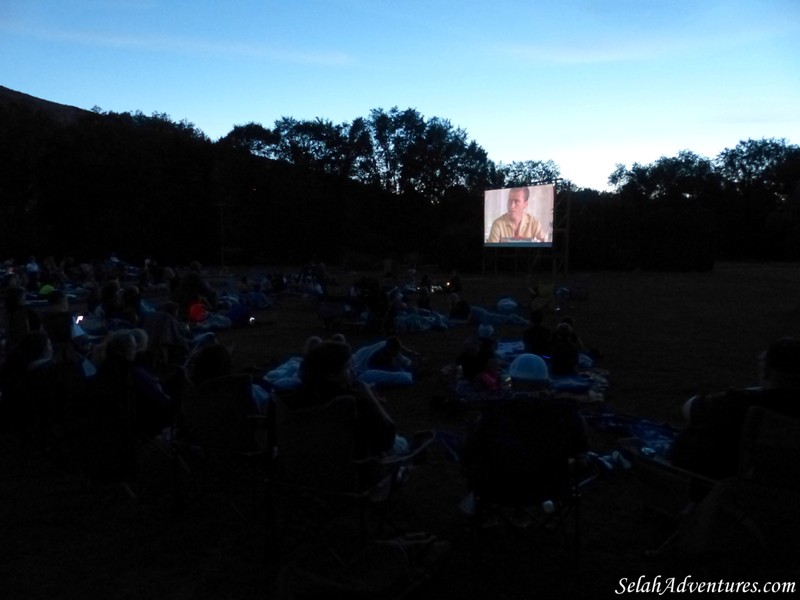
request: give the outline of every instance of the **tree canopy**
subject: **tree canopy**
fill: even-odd
[[[19,104],[0,103],[0,154],[5,174],[0,180],[0,252],[7,256],[28,254],[93,255],[114,251],[133,257],[157,255],[174,260],[297,263],[316,255],[331,263],[347,259],[413,256],[446,266],[475,267],[481,259],[484,190],[556,180],[561,195],[571,197],[570,264],[579,268],[709,269],[716,259],[800,259],[800,148],[781,139],[746,140],[710,159],[686,150],[647,164],[619,165],[609,178],[614,191],[581,190],[562,178],[559,167],[552,160],[526,160],[495,164],[465,130],[440,117],[426,118],[413,108],[372,109],[368,115],[340,125],[326,119],[300,120],[284,116],[268,127],[253,122],[238,126],[214,143],[190,122],[175,122],[164,114],[93,112],[69,120],[49,118],[46,112]]]

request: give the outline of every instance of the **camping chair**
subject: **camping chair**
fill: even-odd
[[[466,443],[462,460],[466,468],[473,504],[470,517],[477,559],[483,558],[488,531],[485,527],[488,517],[504,521],[520,531],[547,555],[573,568],[578,568],[580,553],[580,503],[582,490],[591,478],[581,481],[578,467],[580,454],[586,450],[585,430],[573,402],[561,399],[516,397],[506,400],[498,400],[485,407],[476,430]]]
[[[693,498],[706,493],[716,484],[717,480],[696,472],[672,465],[663,455],[650,449],[646,442],[638,438],[622,438],[617,443],[632,464],[632,471],[638,482],[642,487],[643,497],[642,504],[645,509],[676,524],[680,522],[693,507]],[[657,546],[644,550],[644,556],[648,558],[659,558],[675,543],[679,530],[675,527]]]
[[[312,531],[325,548],[340,564],[344,565],[333,539],[346,543],[353,532],[351,518],[354,512],[358,519],[358,543],[363,546],[367,539],[367,512],[375,508],[378,532],[386,524],[398,529],[387,517],[392,495],[402,481],[405,470],[433,440],[432,432],[427,436],[409,453],[404,455],[358,459],[354,457],[356,402],[353,396],[339,396],[322,405],[292,409],[279,397],[274,399],[276,416],[275,437],[275,459],[269,480],[271,523],[274,528],[277,524],[278,504],[299,513],[306,523],[304,531]],[[337,521],[346,531],[333,534]],[[289,520],[282,520],[285,526]]]
[[[743,431],[738,474],[717,483],[687,517],[680,527],[677,544],[682,554],[704,567],[732,573],[745,566],[750,574],[755,569],[762,569],[774,576],[796,578],[800,573],[796,559],[800,546],[800,516],[796,510],[800,498],[800,420],[783,415],[760,406],[753,406],[748,411]]]
[[[800,472],[795,461],[800,458],[800,441],[792,433],[798,426],[794,420],[759,406],[752,406],[748,410],[741,437],[738,482],[733,484],[730,480],[719,480],[673,465],[659,453],[647,452],[646,444],[638,438],[625,438],[618,442],[633,462],[634,471],[645,490],[644,506],[676,522],[674,530],[657,548],[645,551],[645,556],[653,558],[659,557],[674,547],[682,534],[684,522],[697,523],[698,519],[694,514],[698,506],[704,503],[709,504],[718,500],[706,500],[707,495],[717,498],[732,486],[766,486],[770,488],[800,491]]]
[[[187,478],[189,484],[201,484],[203,479],[215,483],[231,508],[245,520],[254,520],[259,506],[258,490],[264,479],[268,462],[269,416],[254,414],[251,391],[251,377],[245,373],[210,379],[189,391],[182,405],[178,422],[173,433],[172,444],[178,468],[176,482]],[[243,480],[247,485],[250,498],[250,510],[243,510],[234,498],[236,487]],[[186,501],[186,488],[178,490],[180,499]],[[196,481],[194,476],[203,473],[209,476]],[[237,473],[243,476],[237,480]]]

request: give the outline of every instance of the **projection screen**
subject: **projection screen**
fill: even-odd
[[[553,212],[555,192],[555,184],[545,184],[513,188],[505,188],[485,191],[484,206],[484,225],[483,238],[485,247],[516,247],[520,246],[541,247],[551,247],[553,238]]]

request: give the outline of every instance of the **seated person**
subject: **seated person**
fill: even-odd
[[[197,353],[191,371],[190,379],[193,385],[199,386],[210,380],[223,377],[227,377],[233,374],[233,359],[230,351],[223,345],[216,343],[204,345]],[[252,406],[255,413],[266,415],[268,411],[270,396],[266,389],[254,383],[250,385]]]
[[[495,339],[489,336],[468,345],[465,349],[456,359],[456,365],[461,367],[462,375],[463,379],[470,382],[474,380],[487,362],[489,358],[496,357],[497,344]]]
[[[169,365],[183,365],[186,361],[190,354],[193,339],[186,324],[179,322],[177,318],[177,305],[167,302],[160,309],[146,316],[143,320],[142,327],[147,333],[150,341],[149,346],[153,362],[157,367]],[[214,334],[210,332],[209,336],[213,339]]]
[[[42,326],[39,314],[27,304],[25,287],[17,286],[6,288],[1,327],[5,333],[5,349],[7,353],[12,352],[23,336],[29,332],[41,330]]]
[[[312,335],[305,340],[301,354],[297,356],[292,356],[280,364],[264,373],[261,380],[269,389],[282,390],[291,390],[298,389],[301,384],[299,376],[300,369],[303,359],[311,349],[322,343],[323,339],[318,336]],[[341,337],[341,341],[344,342],[344,336],[341,334],[336,334],[330,339],[335,341],[334,338]]]
[[[576,331],[575,322],[574,318],[570,316],[565,316],[560,320],[559,324],[565,324],[569,326],[570,330],[567,336],[570,342],[573,343],[580,352],[584,352],[586,348],[582,340]]]
[[[41,316],[43,328],[48,334],[53,346],[53,357],[56,362],[71,362],[80,366],[85,376],[91,376],[96,373],[96,369],[86,357],[91,348],[88,335],[77,322],[74,316],[69,310],[69,305],[67,296],[59,290],[53,290],[47,297],[48,307]]]
[[[577,374],[577,370],[579,362],[579,350],[572,338],[572,329],[568,323],[561,322],[556,328],[553,334],[550,351],[550,371],[554,376],[565,377]]]
[[[410,331],[427,331],[433,329],[447,329],[450,324],[446,316],[419,305],[420,294],[416,287],[407,286],[401,291],[394,291],[390,301],[391,311],[394,316],[394,325],[397,330]]]
[[[121,285],[118,279],[108,279],[102,286],[99,291],[99,304],[94,312],[96,315],[105,319],[123,319],[123,314],[121,296]]]
[[[541,357],[535,354],[527,353],[516,356],[509,366],[509,376],[511,380],[512,391],[521,393],[540,392],[548,389],[550,384],[549,371],[546,363]]]
[[[247,297],[252,290],[252,285],[247,275],[242,275],[236,287],[237,294],[243,299]]]
[[[461,321],[467,321],[470,316],[470,304],[465,300],[461,299],[457,293],[451,293],[449,297],[450,310],[448,318]]]
[[[529,319],[531,324],[523,333],[523,340],[525,352],[535,354],[541,356],[549,356],[550,354],[552,332],[548,327],[543,324],[544,314],[541,309],[535,309],[531,311]]]
[[[330,341],[325,341],[312,348],[304,358],[300,372],[301,386],[299,393],[285,397],[286,406],[290,409],[301,409],[325,404],[337,397],[345,395],[354,396],[356,403],[355,458],[365,458],[393,451],[397,447],[395,423],[384,408],[382,400],[377,397],[367,385],[354,379],[351,367],[351,351],[349,345]]]
[[[450,305],[449,318],[452,320],[469,324],[480,324],[503,325],[509,324],[518,325],[527,325],[530,321],[515,314],[493,312],[483,307],[471,305],[466,301],[460,298],[458,294],[453,293],[449,295]]]
[[[800,340],[793,338],[782,338],[771,345],[759,361],[760,388],[734,389],[715,394],[691,397],[683,406],[683,414],[689,423],[673,443],[671,458],[674,465],[717,479],[733,476],[737,473],[740,441],[748,409],[752,406],[760,406],[796,419],[800,417]]]
[[[190,269],[179,279],[175,278],[174,289],[171,295],[171,299],[177,303],[181,310],[187,310],[192,299],[196,296],[201,296],[205,298],[209,307],[215,310],[219,302],[219,298],[217,293],[213,288],[204,278],[202,274],[202,267],[199,262],[193,261],[190,265]]]
[[[548,390],[549,378],[547,366],[541,357],[531,354],[522,354],[515,358],[509,367],[509,374],[511,378],[512,392],[509,397],[485,404],[480,415],[455,451],[472,476],[479,475],[482,468],[493,465],[498,456],[506,452],[527,452],[531,445],[536,449],[541,442],[530,439],[530,431],[516,421],[515,415],[525,416],[524,403],[532,402],[542,406],[542,415],[548,415],[559,428],[559,441],[565,454],[564,458],[578,456],[588,450],[588,435],[586,425],[572,400],[555,396]],[[551,414],[555,410],[557,417]]]
[[[372,369],[388,371],[413,371],[416,363],[419,358],[419,354],[403,346],[401,342],[397,336],[391,336],[386,339],[385,345],[374,353],[370,358],[368,362],[368,368]]]
[[[502,363],[497,356],[492,355],[487,358],[482,368],[474,379],[475,387],[482,391],[491,392],[501,391],[503,387],[501,375],[502,367]]]
[[[131,372],[131,383],[137,398],[137,417],[142,431],[151,435],[156,435],[174,424],[180,398],[174,393],[180,389],[178,385],[166,381],[155,373],[149,353],[149,337],[146,331],[142,329],[133,329],[129,331],[136,344],[136,351]]]
[[[419,296],[417,302],[417,304],[420,309],[431,310],[431,305],[433,290],[431,280],[427,274],[422,277],[422,278],[418,287],[418,292]]]
[[[189,320],[194,330],[203,332],[218,331],[231,328],[233,324],[231,320],[228,316],[210,311],[212,307],[208,301],[204,296],[194,295],[189,304],[188,312]]]
[[[252,288],[245,297],[245,303],[250,307],[254,309],[261,309],[270,307],[272,303],[268,296],[264,292],[260,283],[253,283]]]
[[[0,429],[4,431],[16,429],[23,430],[35,425],[41,419],[41,415],[49,409],[48,401],[40,397],[35,387],[45,382],[51,384],[47,375],[52,360],[53,350],[51,342],[46,332],[40,330],[23,333],[14,348],[0,366]],[[52,384],[44,387],[53,389]]]

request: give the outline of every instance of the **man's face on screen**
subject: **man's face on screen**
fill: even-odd
[[[525,199],[523,190],[513,190],[509,192],[508,201],[508,213],[515,222],[521,220],[523,215],[527,211],[528,201]]]

